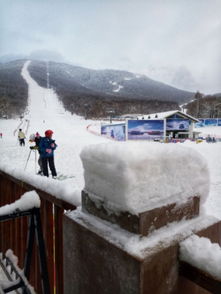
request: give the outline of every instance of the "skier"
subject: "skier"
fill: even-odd
[[[33,150],[38,150],[39,155],[38,162],[40,168],[38,172],[39,175],[43,175],[42,161],[41,154],[39,148],[39,146],[41,138],[40,134],[38,132],[35,134],[30,135],[29,141],[31,142],[35,142],[35,146],[30,146],[30,149]]]
[[[210,135],[209,134],[206,138],[206,142],[209,143],[213,142],[212,141],[212,139]]]
[[[2,135],[4,134],[0,133],[0,137],[2,140]]]
[[[25,146],[25,137],[26,139],[24,132],[23,134],[22,129],[19,129],[18,136],[19,141],[20,145],[21,146]]]
[[[49,176],[48,169],[48,163],[50,168],[52,174],[52,178],[54,178],[54,180],[57,176],[57,174],[54,163],[54,150],[55,150],[57,146],[54,139],[53,141],[52,138],[53,132],[52,130],[49,130],[45,131],[45,137],[41,138],[39,145],[39,148],[41,156],[43,171],[43,175],[48,177]]]

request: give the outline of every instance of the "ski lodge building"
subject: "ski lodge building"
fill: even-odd
[[[199,121],[198,119],[191,116],[183,112],[178,110],[174,110],[174,111],[155,113],[137,117],[138,120],[163,120],[164,122],[164,138],[185,139],[189,138],[190,139],[195,139],[199,134],[199,132],[194,131],[194,124]]]
[[[119,141],[136,140],[151,140],[155,141],[168,140],[182,141],[186,139],[197,139],[200,133],[195,131],[194,130],[194,124],[199,121],[199,120],[183,112],[178,110],[163,112],[144,115],[129,115],[121,116],[122,122],[115,124],[101,125],[101,134],[111,138]]]

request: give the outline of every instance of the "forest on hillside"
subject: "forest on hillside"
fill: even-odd
[[[185,105],[186,110],[187,108],[187,113],[195,117],[200,118],[221,118],[221,94],[209,95],[203,95],[202,93],[198,92],[194,96],[195,100]]]
[[[10,118],[15,116],[19,116],[23,115],[27,106],[28,90],[27,84],[21,75],[21,71],[25,61],[18,61],[5,64],[0,64],[0,118]]]
[[[58,95],[66,110],[88,118],[98,118],[110,116],[110,112],[114,116],[131,113],[131,114],[138,113],[150,113],[163,111],[167,111],[173,109],[179,109],[178,103],[170,101],[161,101],[156,99],[152,100],[137,99],[128,97],[120,97],[99,92],[87,88],[72,79],[63,78],[62,72],[52,70],[52,66],[49,66],[50,87],[54,89]],[[38,83],[41,87],[47,87],[46,62],[32,62],[29,67],[30,74]]]

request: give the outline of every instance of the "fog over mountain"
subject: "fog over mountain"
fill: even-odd
[[[220,16],[221,6],[221,0],[193,0],[168,1],[142,0],[137,1],[129,0],[115,0],[109,1],[93,0],[87,1],[53,0],[41,0],[35,1],[25,0],[11,1],[0,0],[0,33],[1,37],[0,50],[0,56],[11,54],[28,57],[34,51],[45,50],[57,52],[65,58],[56,61],[70,63],[93,69],[111,69],[122,70],[146,75],[151,78],[188,91],[200,92],[213,94],[221,91],[221,70],[220,66],[221,56],[221,37],[221,20]]]
[[[71,88],[79,91],[97,94],[108,95],[110,100],[112,96],[118,97],[118,99],[135,99],[148,100],[171,101],[178,103],[189,102],[193,97],[195,93],[179,90],[170,86],[148,78],[147,76],[135,74],[127,71],[111,70],[97,70],[61,63],[49,62],[49,63],[33,61],[30,66],[31,75],[44,86],[46,86],[46,75],[42,73],[46,70],[46,65],[50,78],[50,87],[58,88],[64,83],[68,89]]]

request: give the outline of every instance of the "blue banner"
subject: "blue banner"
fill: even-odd
[[[219,118],[206,118],[204,119],[199,119],[199,122],[195,123],[195,126],[196,128],[201,127],[219,126],[221,126],[221,119]]]
[[[209,119],[206,119],[204,120],[205,126],[217,126],[217,119],[211,119],[213,118]]]
[[[155,139],[159,139],[163,138],[164,132],[164,121],[162,120],[128,120],[128,139],[131,140],[142,140]]]
[[[196,128],[200,127],[204,127],[205,126],[204,121],[204,119],[199,119],[199,122],[196,122],[195,125]]]
[[[188,131],[189,129],[189,120],[187,119],[173,118],[171,119],[167,119],[166,126],[166,130],[173,131],[177,130],[182,131]]]

